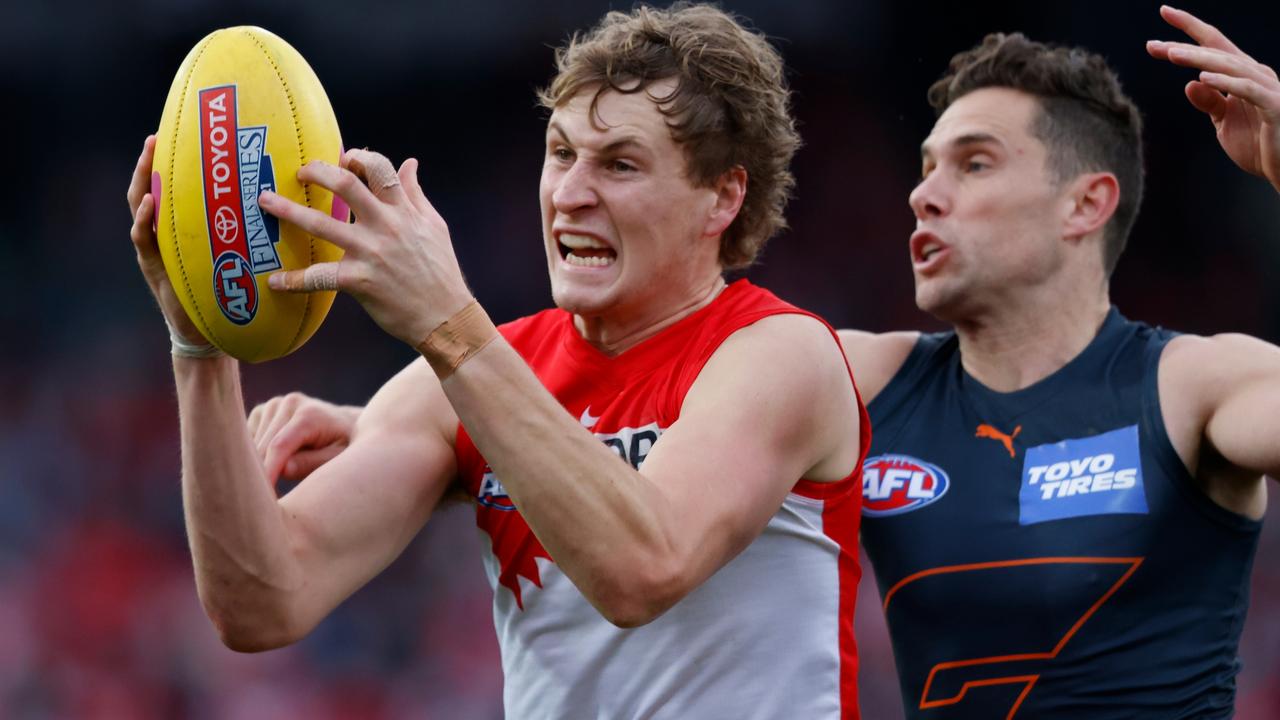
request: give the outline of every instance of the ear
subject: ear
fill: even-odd
[[[717,178],[711,188],[715,194],[714,203],[709,212],[703,234],[709,236],[718,236],[724,233],[737,216],[744,200],[748,182],[746,169],[739,165],[735,165]]]
[[[1064,221],[1063,234],[1067,239],[1078,240],[1100,231],[1113,216],[1117,207],[1120,195],[1120,188],[1115,175],[1109,172],[1096,172],[1079,175],[1071,184],[1065,198],[1067,202],[1067,213]]]

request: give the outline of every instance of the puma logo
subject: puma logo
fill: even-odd
[[[1011,435],[1003,432],[991,425],[983,423],[979,425],[976,430],[975,437],[994,439],[1000,441],[1009,453],[1011,458],[1017,457],[1013,445],[1013,441],[1018,435],[1021,429],[1020,425],[1016,426]]]

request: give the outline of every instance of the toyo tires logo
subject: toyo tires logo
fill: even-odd
[[[278,220],[260,210],[257,199],[262,190],[275,190],[274,172],[270,156],[265,153],[267,126],[239,128],[237,116],[236,85],[200,89],[199,97],[202,174],[206,215],[211,254],[214,259],[214,290],[221,312],[238,326],[248,324],[256,314],[258,294],[255,275],[280,269],[281,264],[276,248],[279,237]]]

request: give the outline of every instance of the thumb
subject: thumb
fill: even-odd
[[[319,291],[339,291],[339,275],[340,261],[312,265],[304,269],[292,270],[274,273],[268,277],[268,285],[273,290],[295,293],[307,293]]]

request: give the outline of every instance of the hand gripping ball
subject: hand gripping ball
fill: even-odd
[[[266,281],[268,274],[340,259],[342,250],[260,210],[257,195],[267,189],[346,222],[350,212],[341,199],[319,186],[304,186],[295,178],[298,170],[313,159],[337,163],[343,147],[334,113],[319,80],[301,55],[278,36],[258,27],[235,27],[218,30],[202,39],[185,58],[170,88],[158,131],[152,178],[158,243],[168,276],[186,312],[208,340],[235,358],[253,362],[274,359],[296,350],[314,333],[332,305],[334,292],[291,294],[270,291]]]

